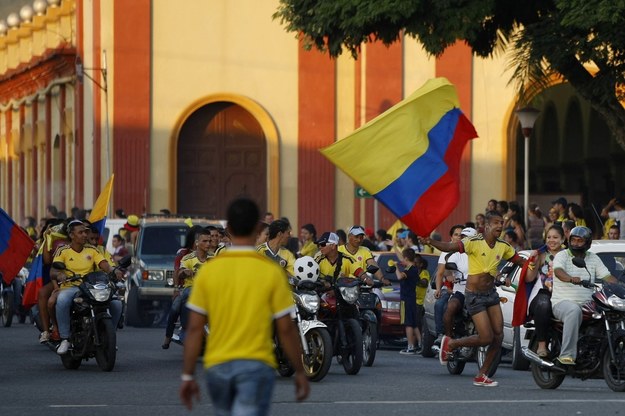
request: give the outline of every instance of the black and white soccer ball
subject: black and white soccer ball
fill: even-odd
[[[294,266],[295,277],[301,280],[305,280],[316,281],[320,275],[320,271],[318,263],[310,256],[304,256],[296,260]]]

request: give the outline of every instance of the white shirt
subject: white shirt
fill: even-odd
[[[577,303],[581,305],[588,301],[594,291],[594,288],[586,288],[581,285],[575,285],[568,282],[564,282],[555,276],[555,271],[560,268],[572,277],[576,277],[588,281],[592,275],[594,281],[599,283],[600,280],[610,275],[610,272],[597,255],[591,252],[586,252],[585,259],[587,271],[583,268],[579,268],[573,264],[572,260],[574,256],[569,249],[563,250],[556,254],[553,263],[554,275],[551,301],[553,306],[563,300],[569,300]]]
[[[466,285],[466,281],[468,276],[468,256],[466,253],[462,253],[456,252],[450,255],[446,261],[445,257],[449,254],[444,252],[439,256],[438,264],[454,263],[457,265],[458,271],[453,271],[454,279],[454,283],[453,290],[462,293],[464,293]]]

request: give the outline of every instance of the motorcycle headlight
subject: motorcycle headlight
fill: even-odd
[[[317,312],[319,308],[320,303],[320,299],[318,295],[314,294],[302,293],[304,294],[296,294],[295,296],[297,305],[300,306],[308,312],[313,314]]]
[[[625,311],[625,299],[623,299],[615,295],[611,295],[607,300],[608,305],[615,309],[616,310],[621,311]]]
[[[111,290],[110,286],[102,284],[97,284],[89,289],[90,292],[94,299],[98,302],[103,302],[109,299],[109,298],[111,294]]]
[[[382,309],[389,310],[400,310],[400,307],[401,303],[397,301],[393,301],[381,300],[381,303]]]
[[[341,287],[339,288],[341,296],[346,302],[350,304],[354,304],[358,299],[359,295],[359,288],[358,286],[354,286],[352,287]]]

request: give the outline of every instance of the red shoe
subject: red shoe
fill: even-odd
[[[450,353],[449,349],[449,345],[450,337],[443,335],[440,346],[439,359],[441,365],[446,365],[448,360],[449,353]]]
[[[498,386],[498,382],[491,379],[488,376],[484,375],[480,375],[476,377],[475,377],[473,381],[473,385],[477,386],[492,387]]]

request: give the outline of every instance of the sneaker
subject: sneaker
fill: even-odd
[[[41,343],[45,343],[49,341],[50,339],[50,333],[47,331],[43,331],[40,335],[39,342]]]
[[[70,344],[68,340],[65,339],[61,341],[61,342],[57,349],[57,354],[62,355],[66,354],[68,351],[70,347]]]
[[[575,365],[575,360],[571,357],[563,357],[561,356],[557,358],[557,361],[564,365]]]
[[[443,334],[439,334],[435,341],[434,341],[433,345],[440,346],[442,340]]]
[[[484,375],[480,375],[476,377],[475,377],[473,381],[473,385],[477,386],[492,387],[498,386],[498,382],[491,379],[488,376]]]
[[[402,349],[399,353],[403,355],[414,355],[416,354],[416,350],[413,348],[404,348],[406,349]]]
[[[449,349],[449,345],[450,337],[443,335],[441,342],[439,356],[439,361],[441,365],[446,365],[448,360],[449,353],[450,353]]]

